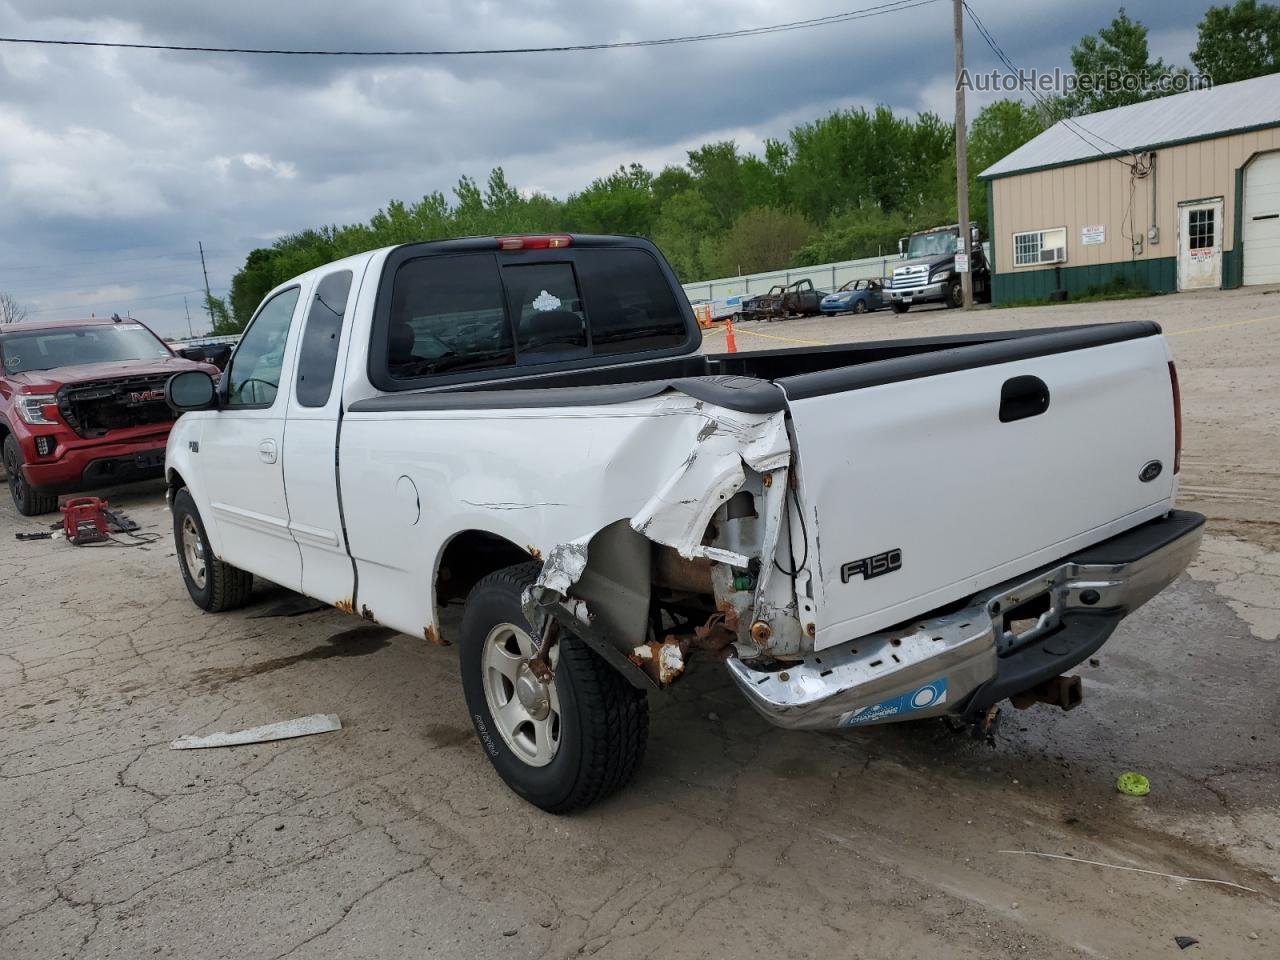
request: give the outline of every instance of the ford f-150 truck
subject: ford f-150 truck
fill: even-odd
[[[481,745],[506,783],[542,808],[563,813],[606,795],[630,779],[645,749],[648,693],[676,684],[693,658],[723,665],[748,701],[770,721],[791,728],[838,728],[943,715],[981,721],[1004,699],[1075,706],[1080,686],[1062,676],[1100,647],[1122,619],[1177,577],[1197,550],[1203,517],[1174,509],[1180,441],[1178,379],[1157,324],[1138,322],[732,354],[702,354],[699,327],[673,273],[652,244],[632,237],[534,236],[427,241],[366,253],[314,270],[270,292],[252,320],[219,383],[198,372],[172,377],[166,395],[181,415],[169,439],[166,465],[178,559],[191,599],[210,612],[245,604],[255,575],[435,644],[458,643],[463,693]],[[444,629],[439,608],[461,602],[460,626]]]
[[[179,358],[143,324],[118,318],[52,323],[25,322],[0,328],[0,442],[9,489],[18,511],[26,516],[54,511],[60,493],[162,476],[166,438],[175,416],[164,401],[164,385],[174,373],[186,370],[218,371],[214,366]]]

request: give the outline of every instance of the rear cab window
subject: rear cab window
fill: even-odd
[[[390,254],[381,285],[370,354],[370,378],[380,389],[399,390],[436,384],[544,372],[551,366],[591,366],[601,358],[627,354],[659,356],[685,352],[697,345],[696,332],[670,270],[651,249],[637,245],[574,245],[561,249],[507,251],[495,249],[496,241],[470,240],[408,246]]]

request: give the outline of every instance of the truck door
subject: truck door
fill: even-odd
[[[343,324],[350,304],[355,304],[358,283],[351,270],[337,269],[320,277],[310,298],[302,327],[294,385],[288,400],[288,426],[284,441],[284,474],[289,510],[289,528],[302,557],[302,593],[333,604],[353,600],[355,579],[344,532],[336,460],[342,411],[341,371],[349,339],[349,324]]]
[[[290,531],[282,465],[288,386],[287,381],[297,337],[291,335],[302,288],[294,286],[277,293],[260,308],[243,336],[223,376],[219,409],[205,421],[199,451],[211,514],[222,539],[222,560],[293,590],[301,588],[301,556]]]

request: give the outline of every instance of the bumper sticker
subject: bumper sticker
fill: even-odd
[[[915,712],[935,707],[945,703],[947,698],[947,679],[943,677],[931,683],[871,706],[859,708],[841,718],[840,726],[844,727],[858,725],[896,717],[904,717]]]

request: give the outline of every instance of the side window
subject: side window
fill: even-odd
[[[353,278],[352,272],[343,270],[328,274],[319,281],[306,320],[302,335],[297,368],[296,399],[302,407],[323,407],[328,401],[333,384],[342,325]]]
[[[444,372],[511,366],[515,362],[514,344],[503,301],[502,284],[494,255],[482,253],[427,257],[406,262],[398,268],[394,282],[388,338],[388,372],[395,379],[410,379]]]
[[[543,363],[585,354],[588,346],[586,321],[573,265],[566,262],[506,266],[503,271],[510,312],[517,334],[517,352],[521,363]]]
[[[576,263],[579,278],[585,292],[594,355],[605,355],[677,346],[685,342],[688,335],[683,317],[670,284],[654,259],[641,249],[584,249],[577,252]]]
[[[228,383],[227,407],[270,407],[274,402],[278,389],[283,363],[283,356],[291,319],[299,297],[299,289],[295,287],[279,293],[262,307],[242,338],[225,374]]]

